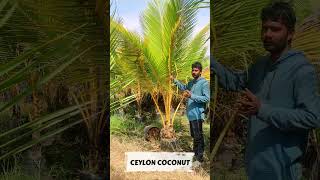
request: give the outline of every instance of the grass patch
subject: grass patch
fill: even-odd
[[[115,115],[110,117],[110,133],[112,134],[130,136],[136,136],[143,137],[143,130],[145,125],[142,123],[138,122],[134,119],[129,117],[123,116]]]
[[[110,133],[115,135],[130,136],[143,137],[144,127],[151,125],[155,126],[161,129],[162,127],[161,121],[159,119],[155,120],[151,120],[143,122],[137,120],[133,117],[131,117],[127,115],[122,116],[120,115],[112,115],[110,119]],[[184,124],[189,121],[183,116],[177,116],[174,122],[174,128],[177,133],[182,133],[185,131],[188,131],[188,129],[186,130],[186,128]]]
[[[1,165],[1,169],[0,180],[39,180],[41,179],[39,175],[41,174],[35,175],[28,175],[24,173],[18,163],[18,161],[16,157],[14,157],[14,161],[13,162],[7,161],[2,161]]]
[[[20,171],[12,171],[10,172],[6,172],[5,174],[1,175],[0,180],[39,180],[41,179],[34,176],[25,175]]]

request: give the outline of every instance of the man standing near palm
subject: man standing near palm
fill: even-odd
[[[209,98],[210,94],[209,89],[209,84],[207,80],[201,76],[202,70],[202,66],[200,62],[195,62],[192,66],[192,75],[194,79],[185,84],[182,83],[171,76],[171,78],[176,86],[177,85],[180,90],[184,91],[183,94],[185,98],[188,98],[187,105],[187,115],[190,125],[190,131],[193,138],[193,150],[195,154],[195,159],[199,162],[203,162],[204,142],[202,126],[205,116],[206,103],[209,102]]]
[[[257,59],[257,60],[249,69],[248,73],[236,73],[227,69],[220,64],[211,56],[211,70],[218,76],[219,84],[227,90],[236,91],[243,91],[244,98],[240,100],[240,113],[250,117],[248,124],[248,134],[246,152],[246,169],[250,180],[297,180],[301,178],[301,165],[300,161],[305,151],[309,130],[320,126],[320,107],[315,69],[308,61],[302,52],[291,49],[291,43],[294,33],[296,18],[293,8],[287,3],[282,2],[278,2],[265,7],[262,11],[261,15],[262,25],[261,36],[264,47],[270,54]]]

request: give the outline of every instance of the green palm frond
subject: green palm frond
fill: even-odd
[[[186,51],[185,58],[189,60],[182,63],[177,63],[177,72],[174,72],[180,77],[184,77],[182,78],[189,77],[190,75],[190,71],[186,71],[186,69],[190,69],[192,62],[193,64],[196,60],[202,63],[204,68],[209,66],[208,62],[209,64],[208,58],[206,58],[206,54],[207,50],[206,44],[209,39],[209,24],[202,29],[200,31],[192,40],[189,44]]]
[[[85,108],[90,109],[91,114],[75,121],[65,121],[70,120],[70,113],[67,112],[59,117],[52,118],[46,123],[42,117],[33,119],[32,123],[36,123],[43,122],[38,125],[26,123],[14,129],[11,129],[6,132],[16,132],[20,128],[19,133],[27,128],[27,124],[30,131],[23,134],[26,136],[31,133],[35,133],[47,129],[51,130],[37,138],[26,141],[18,146],[15,143],[21,140],[21,136],[6,140],[1,146],[1,159],[23,151],[75,125],[85,121],[88,129],[90,143],[96,146],[102,132],[106,126],[106,91],[108,81],[106,68],[107,66],[107,56],[106,51],[107,43],[105,32],[107,26],[106,15],[107,11],[106,0],[89,1],[87,2],[74,0],[70,1],[56,0],[20,0],[14,1],[0,0],[0,7],[4,7],[0,12],[0,37],[0,71],[1,77],[0,90],[2,93],[8,91],[14,86],[20,87],[21,92],[7,101],[0,108],[1,112],[7,110],[12,106],[21,104],[28,97],[34,92],[44,92],[46,87],[50,83],[56,83],[66,87],[70,90],[85,96],[81,102],[77,104],[77,110],[71,114],[75,116],[82,115],[80,105],[90,102],[90,106],[85,106]],[[30,83],[30,77],[36,73],[37,78],[34,83]],[[48,97],[50,102],[55,97]]]
[[[303,51],[312,62],[317,61],[319,61],[320,55],[320,21],[318,17],[314,15],[312,15],[304,20],[297,28],[296,31],[292,44],[293,48]]]
[[[137,103],[143,96],[143,94],[149,93],[152,97],[158,112],[159,112],[164,126],[167,126],[174,121],[170,119],[170,108],[173,96],[172,83],[170,79],[170,75],[176,73],[184,71],[190,72],[191,63],[195,61],[204,61],[206,52],[205,43],[208,39],[208,26],[201,31],[195,38],[191,38],[196,24],[196,15],[200,6],[203,1],[199,0],[151,0],[143,12],[140,20],[143,32],[142,37],[138,34],[129,31],[114,20],[111,20],[111,29],[114,29],[119,38],[117,48],[115,48],[116,54],[114,60],[113,70],[115,80],[123,78],[128,78],[134,81],[126,88],[136,95]],[[161,111],[158,100],[159,96],[163,96],[165,109],[165,116]]]
[[[180,72],[187,68],[189,72],[192,62],[205,59],[206,49],[204,45],[208,38],[208,26],[203,29],[193,40],[191,36],[196,24],[196,14],[199,6],[202,1],[184,0],[165,1],[153,0],[148,3],[147,7],[142,14],[141,19],[143,30],[143,38],[137,34],[126,30],[121,24],[111,19],[111,29],[118,32],[120,39],[118,48],[114,51],[117,51],[117,60],[115,62],[114,69],[118,69],[118,74],[127,74],[127,77],[138,77],[135,79],[141,83],[142,89],[148,89],[149,93],[153,89],[169,88],[168,79],[173,72],[178,68]]]
[[[191,36],[195,26],[197,9],[196,6],[199,1],[193,1],[188,0],[184,1],[165,1],[161,3],[157,1],[152,1],[144,12],[142,18],[144,34],[144,41],[146,45],[146,49],[148,49],[150,54],[146,65],[155,73],[154,76],[158,77],[158,81],[162,83],[166,83],[167,79],[174,69],[174,64],[179,63],[183,63],[187,60],[186,53]]]
[[[234,59],[234,49],[239,52],[243,52],[252,51],[256,53],[263,52],[261,45],[260,38],[260,27],[259,23],[260,11],[265,5],[269,3],[269,0],[255,1],[251,0],[239,1],[235,0],[226,2],[222,1],[216,1],[211,4],[212,17],[211,18],[211,29],[213,33],[211,36],[212,40],[212,47],[211,52],[219,59],[224,59],[225,62],[230,61]]]
[[[211,41],[212,47],[211,52],[219,59],[223,59],[223,62],[227,64],[232,64],[237,67],[241,66],[244,55],[246,58],[253,59],[258,55],[265,53],[260,38],[260,29],[261,24],[260,19],[260,14],[263,7],[272,2],[272,0],[262,0],[262,1],[246,0],[242,1],[236,0],[230,1],[216,1],[211,4]],[[296,1],[290,1],[295,9],[298,21],[297,26],[297,30],[301,25],[301,23],[312,13],[310,1],[294,0]],[[295,42],[303,38],[298,36],[304,36],[312,31],[309,32],[297,33],[293,42],[294,47],[301,48],[301,42]],[[314,28],[313,35],[317,34]],[[303,46],[301,50],[305,50]]]

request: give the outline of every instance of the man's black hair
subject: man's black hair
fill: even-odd
[[[196,62],[192,64],[192,69],[194,68],[198,68],[201,72],[202,70],[202,64],[200,62]]]
[[[296,19],[295,13],[294,10],[290,4],[286,2],[275,2],[262,9],[261,16],[262,23],[268,20],[275,21],[279,21],[279,20],[286,26],[289,31],[293,32],[295,27]]]

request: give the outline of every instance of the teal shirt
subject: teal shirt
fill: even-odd
[[[234,72],[229,70],[218,63],[211,56],[211,70],[217,74],[219,83],[224,89],[232,91],[239,91],[247,88],[257,96],[261,100],[262,104],[258,114],[251,116],[248,125],[248,132],[245,161],[247,173],[250,180],[298,180],[301,176],[301,168],[300,159],[304,153],[307,144],[308,132],[311,129],[320,127],[320,107],[317,84],[318,80],[316,74],[315,69],[308,61],[302,52],[291,50],[283,54],[273,65],[269,55],[260,58],[249,68],[248,73]]]
[[[187,105],[187,116],[189,121],[197,120],[202,119],[202,121],[205,117],[204,112],[206,108],[206,103],[209,102],[210,93],[209,88],[209,82],[202,77],[200,77],[196,80],[192,80],[190,81],[186,84],[184,84],[177,80],[174,80],[174,84],[178,86],[179,89],[183,91],[187,90],[191,91],[191,96],[192,97],[188,98]]]

